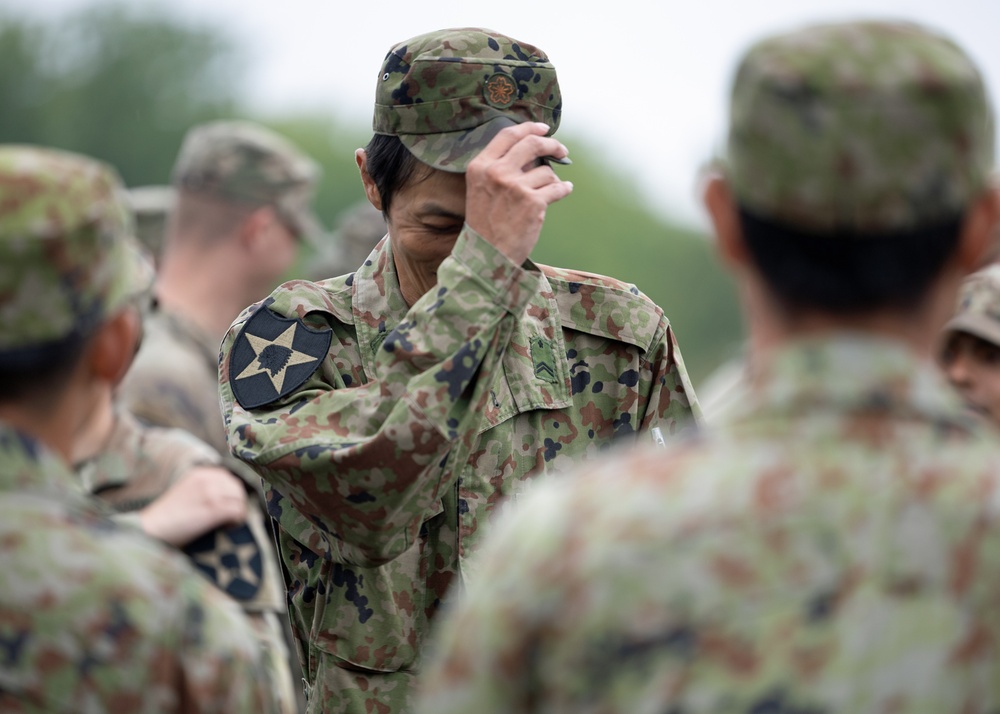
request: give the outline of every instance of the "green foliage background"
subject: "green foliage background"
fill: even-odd
[[[193,124],[216,118],[243,118],[259,121],[285,134],[324,166],[324,176],[316,201],[316,212],[329,228],[339,214],[364,198],[352,152],[369,140],[368,126],[342,126],[334,117],[321,114],[258,116],[248,109],[244,100],[245,47],[218,28],[194,25],[162,8],[145,7],[140,11],[113,4],[98,4],[53,21],[34,22],[0,3],[0,140],[48,145],[88,154],[112,163],[129,186],[168,183],[171,166],[184,134]],[[550,208],[541,239],[532,257],[539,262],[609,275],[631,282],[664,308],[676,332],[688,367],[696,386],[739,348],[743,335],[732,283],[715,258],[708,237],[666,221],[638,198],[635,182],[617,169],[599,150],[570,135],[560,134],[575,163],[556,170],[576,186],[571,196]]]

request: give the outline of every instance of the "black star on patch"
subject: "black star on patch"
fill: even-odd
[[[191,559],[195,567],[221,590],[237,600],[245,601],[253,598],[260,589],[262,578],[262,559],[259,546],[248,526],[244,525],[218,528],[197,538],[182,549]]]
[[[237,337],[231,354],[230,369],[230,382],[235,398],[242,407],[250,409],[266,405],[291,392],[307,380],[317,369],[328,352],[332,337],[332,332],[313,330],[297,319],[281,317],[262,306],[250,317]]]

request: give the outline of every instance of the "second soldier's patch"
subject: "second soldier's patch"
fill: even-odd
[[[237,600],[244,601],[252,599],[259,591],[262,579],[262,558],[259,545],[247,525],[218,528],[203,535],[182,548],[198,570],[221,590]]]
[[[266,405],[291,392],[307,380],[317,369],[328,352],[332,337],[331,331],[318,331],[308,327],[300,320],[281,317],[270,311],[265,305],[260,308],[247,320],[236,339],[231,353],[229,376],[230,384],[237,402],[244,408],[251,409]]]

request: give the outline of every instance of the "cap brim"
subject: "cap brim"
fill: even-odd
[[[944,328],[944,332],[966,332],[994,344],[1000,345],[1000,323],[982,314],[960,314],[950,320]]]
[[[452,173],[464,173],[470,163],[489,143],[501,130],[520,123],[507,116],[497,116],[474,128],[455,131],[430,134],[403,134],[397,135],[401,142],[417,159],[433,168]]]

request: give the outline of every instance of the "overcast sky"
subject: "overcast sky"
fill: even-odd
[[[560,131],[581,138],[636,176],[640,190],[663,215],[696,225],[704,223],[694,190],[694,177],[700,164],[711,155],[723,135],[727,89],[739,54],[761,35],[815,21],[867,17],[903,18],[930,24],[956,39],[979,62],[994,97],[1000,99],[1000,3],[995,0],[636,0],[540,0],[536,3],[374,0],[171,0],[169,6],[177,13],[227,29],[249,49],[249,100],[257,110],[276,113],[311,108],[331,109],[347,121],[369,128],[376,75],[387,49],[398,41],[436,28],[474,25],[491,28],[542,48],[558,68],[565,111]],[[94,0],[0,0],[0,5],[14,6],[41,17],[91,4]],[[137,7],[152,7],[153,0],[124,0]]]

